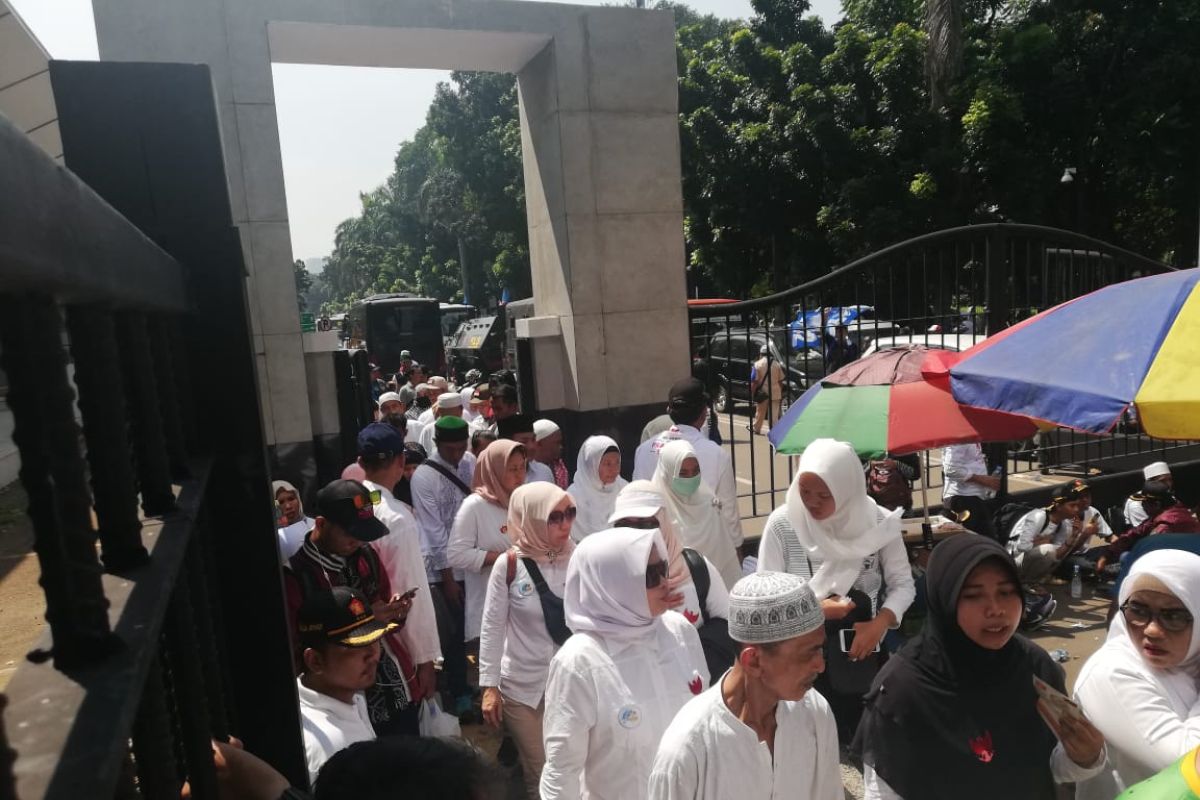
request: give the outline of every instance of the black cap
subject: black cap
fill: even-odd
[[[345,586],[338,586],[314,592],[306,597],[297,614],[300,641],[303,646],[317,648],[331,643],[351,647],[361,647],[373,643],[389,632],[399,627],[396,623],[383,623],[375,618],[369,600],[360,592]]]
[[[1154,480],[1144,482],[1142,489],[1138,493],[1133,496],[1133,499],[1140,501],[1150,500],[1164,506],[1169,506],[1174,505],[1177,501],[1170,487],[1161,481]]]
[[[691,409],[706,406],[709,401],[709,397],[702,382],[693,377],[690,377],[679,381],[671,387],[668,398],[669,405],[672,409],[685,408]]]
[[[376,518],[370,492],[363,484],[353,480],[339,479],[329,483],[317,493],[316,506],[318,515],[343,528],[354,538],[363,542],[375,541],[388,533],[388,527]]]
[[[404,448],[403,436],[390,424],[379,422],[366,425],[357,436],[357,447],[358,455],[364,458],[386,461],[403,452]]]
[[[1091,487],[1087,482],[1081,479],[1075,479],[1067,484],[1067,497],[1070,501],[1076,499],[1091,492]]]
[[[505,439],[511,439],[515,435],[525,433],[534,434],[533,420],[530,416],[523,414],[517,414],[510,417],[496,421],[496,426],[498,437]]]
[[[428,456],[425,448],[420,444],[415,442],[405,443],[405,450],[406,465],[417,465],[424,462]]]
[[[1054,488],[1051,495],[1051,502],[1056,505],[1062,503],[1073,501],[1078,495],[1074,492],[1075,481],[1061,484]]]

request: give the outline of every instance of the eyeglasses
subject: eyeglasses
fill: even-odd
[[[357,494],[353,496],[354,505],[357,510],[361,510],[368,507],[368,501],[370,506],[378,505],[381,501],[382,495],[380,490],[370,490],[367,495]]]
[[[549,514],[547,521],[549,525],[560,525],[565,522],[573,522],[577,516],[577,507],[571,506],[564,511],[554,511]]]
[[[668,564],[665,560],[653,563],[648,563],[646,571],[646,588],[651,589],[655,588],[667,578],[669,570]]]
[[[1170,608],[1156,611],[1142,604],[1127,600],[1120,608],[1127,623],[1135,627],[1143,628],[1149,625],[1151,621],[1157,621],[1160,627],[1164,630],[1171,633],[1177,633],[1190,630],[1193,624],[1193,615],[1184,608]]]
[[[657,529],[661,526],[656,517],[644,518],[634,518],[633,517],[620,519],[613,523],[613,527],[618,527],[644,530]]]

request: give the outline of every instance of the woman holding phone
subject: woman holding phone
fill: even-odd
[[[871,688],[855,744],[864,762],[865,800],[1015,800],[1055,800],[1057,783],[1077,782],[1096,775],[1106,767],[1103,735],[1080,713],[1062,714],[1064,681],[1062,672],[1045,651],[1016,633],[1023,611],[1022,591],[1014,561],[997,542],[968,532],[948,539],[934,549],[927,569],[928,613],[925,629],[883,667]],[[1058,702],[1040,700],[1035,678],[1049,685],[1044,690]]]
[[[1137,560],[1120,586],[1118,601],[1119,611],[1113,619],[1105,644],[1084,664],[1075,688],[1076,699],[1108,740],[1110,769],[1077,786],[1076,800],[1108,800],[1127,787],[1145,779],[1178,760],[1184,753],[1200,744],[1200,693],[1197,686],[1197,670],[1200,666],[1200,632],[1196,621],[1200,611],[1200,556],[1180,550],[1168,549],[1152,551]]]

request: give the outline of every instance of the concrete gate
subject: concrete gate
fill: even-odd
[[[456,69],[516,73],[518,80],[535,315],[525,331],[534,340],[539,406],[566,425],[569,445],[598,428],[633,434],[663,406],[668,385],[688,371],[674,24],[670,12],[489,0],[93,0],[101,60],[205,63],[211,67],[219,105],[234,222],[240,228],[246,260],[254,340],[267,441],[277,465],[311,461],[316,411],[310,407],[298,313],[292,291],[292,260],[271,70],[272,62],[357,66]]]

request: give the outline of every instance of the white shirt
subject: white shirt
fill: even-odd
[[[525,483],[543,482],[554,483],[554,477],[552,469],[547,465],[535,460],[531,459],[527,463],[527,475]]]
[[[489,502],[477,493],[465,499],[454,521],[447,552],[447,560],[450,566],[463,571],[466,596],[464,641],[470,641],[479,638],[490,568],[484,566],[488,552],[505,552],[512,544],[507,535],[507,510]]]
[[[669,726],[660,743],[649,782],[649,800],[844,800],[836,723],[827,701],[817,692],[810,689],[800,701],[779,701],[775,714],[777,725],[772,752],[753,730],[731,712],[724,700],[719,683],[687,703]]]
[[[973,496],[987,498],[992,496],[992,491],[977,483],[969,482],[969,478],[975,475],[988,475],[987,463],[979,444],[964,444],[943,447],[941,464],[944,480],[943,499],[955,496]]]
[[[1142,502],[1128,498],[1123,509],[1124,516],[1129,527],[1135,527],[1150,519],[1143,506]]]
[[[305,516],[297,522],[277,530],[280,551],[284,564],[301,548],[307,533],[313,528],[315,521],[310,517]]]
[[[1073,530],[1072,521],[1069,517],[1057,523],[1050,522],[1048,512],[1043,509],[1034,509],[1021,517],[1014,525],[1009,535],[1008,550],[1013,556],[1031,551],[1035,539],[1050,537],[1050,544],[1058,548],[1067,542]]]
[[[1166,691],[1166,681],[1155,680],[1153,670],[1142,662],[1138,653],[1124,652],[1107,643],[1087,660],[1076,683],[1075,698],[1088,717],[1105,737],[1109,761],[1108,769],[1077,786],[1076,800],[1110,800],[1121,791],[1110,774],[1115,769],[1126,787],[1136,784],[1170,765],[1200,743],[1200,698],[1192,681],[1171,681],[1183,691]]]
[[[1096,520],[1097,526],[1096,535],[1106,539],[1114,533],[1102,514],[1093,506],[1089,506],[1085,511],[1083,515],[1083,524],[1086,526]]]
[[[550,662],[559,649],[547,630],[539,594],[524,564],[518,559],[513,581],[508,585],[507,576],[509,554],[505,553],[496,560],[488,579],[486,601],[484,607],[479,650],[479,686],[484,687],[498,687],[504,696],[532,708],[537,708],[545,694]],[[561,598],[564,594],[567,569],[566,559],[552,564],[539,564],[539,569],[550,590]]]
[[[393,594],[402,594],[413,588],[419,589],[412,599],[412,605],[399,635],[415,665],[435,661],[441,657],[435,613],[425,569],[416,522],[404,503],[395,498],[388,488],[370,481],[363,481],[368,490],[381,492],[381,501],[374,508],[375,516],[388,527],[389,533],[372,543],[389,580]]]
[[[355,743],[374,740],[376,736],[370,723],[364,695],[360,692],[355,694],[353,703],[349,704],[310,689],[298,677],[297,686],[302,723],[302,731],[310,783],[314,781],[320,769],[328,759],[337,753]]]
[[[743,543],[744,537],[738,505],[736,483],[731,457],[722,447],[709,439],[700,430],[688,425],[673,425],[663,433],[642,443],[636,450],[633,480],[652,480],[658,464],[659,452],[665,444],[678,439],[686,439],[695,449],[700,466],[702,480],[714,493],[720,502],[720,514],[731,534],[735,548]]]
[[[652,645],[609,642],[586,632],[572,636],[551,661],[545,701],[543,732],[546,760],[540,784],[541,800],[638,800],[646,797],[652,764],[659,741],[677,712],[709,683],[709,675],[697,632],[682,616],[670,611],[661,616]]]
[[[419,424],[419,431],[415,440],[419,444],[425,449],[427,454],[434,452],[435,447],[434,436],[436,426],[432,424]]]
[[[423,426],[429,426],[434,421],[434,417],[436,405],[434,405],[429,408],[424,410],[417,418],[417,422]]]
[[[881,607],[892,611],[898,625],[916,597],[915,586],[905,547],[902,538],[888,543],[876,553],[864,559],[862,571],[852,586],[867,595],[872,604],[872,615],[877,614],[880,607],[880,592],[886,584],[886,593]],[[787,516],[787,506],[776,507],[765,524],[759,548],[756,570],[787,572],[809,580],[824,560],[806,551],[801,544]]]
[[[420,532],[421,548],[425,559],[427,574],[431,583],[442,581],[441,571],[450,567],[446,557],[450,534],[457,513],[467,494],[437,470],[423,464],[416,469],[411,480],[414,515]],[[472,453],[465,453],[457,467],[446,462],[436,450],[429,453],[428,461],[436,462],[456,476],[467,487],[471,487],[476,460]],[[455,580],[463,580],[462,572],[455,570],[454,575]]]

